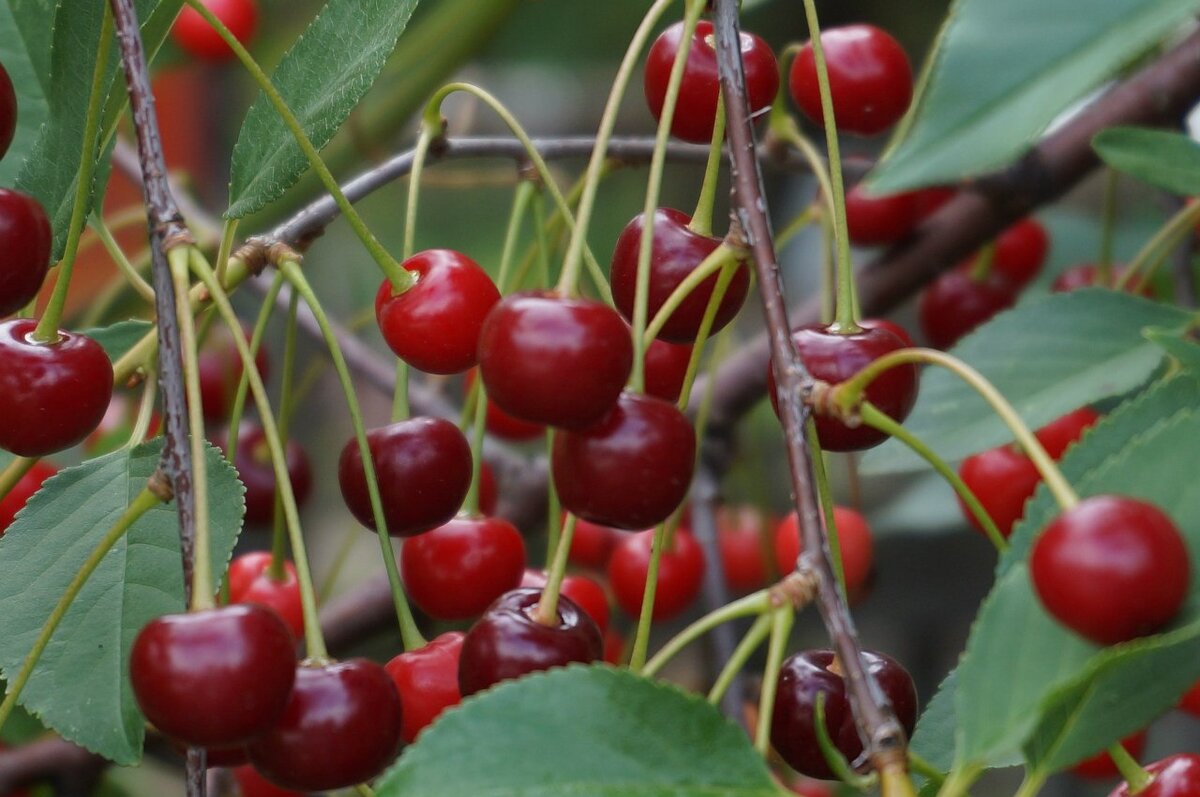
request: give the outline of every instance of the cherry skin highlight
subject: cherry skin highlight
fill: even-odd
[[[38,491],[46,480],[58,473],[58,467],[41,459],[26,473],[0,501],[0,537],[4,534],[13,523],[16,515]]]
[[[184,6],[171,31],[172,38],[179,47],[192,56],[205,61],[225,61],[235,57],[234,52],[200,14],[189,6]],[[258,12],[256,0],[204,0],[204,4],[230,31],[238,42],[245,45],[253,38],[258,24]]]
[[[412,744],[423,729],[433,723],[444,710],[461,702],[458,681],[458,669],[464,634],[457,631],[442,633],[419,649],[399,654],[386,664],[385,668],[395,684],[403,705],[402,738],[407,743]]]
[[[674,533],[671,547],[664,550],[660,559],[656,592],[652,612],[652,619],[656,621],[671,618],[683,612],[697,596],[702,585],[705,563],[703,550],[690,532],[680,526]],[[647,582],[654,534],[653,528],[623,538],[614,550],[606,569],[616,602],[626,614],[635,618],[640,615],[644,590]]]
[[[228,578],[230,603],[252,603],[262,605],[274,610],[297,639],[302,639],[304,635],[303,613],[300,587],[294,563],[284,561],[282,579],[276,580],[267,572],[273,556],[268,550],[243,554],[234,558],[230,564]]]
[[[18,311],[36,297],[45,279],[48,270],[52,244],[52,230],[48,219],[40,203],[33,197],[15,190],[0,187],[0,252],[5,253],[0,260],[0,318]],[[3,88],[3,79],[0,79],[0,95]],[[0,107],[0,118],[4,113]]]

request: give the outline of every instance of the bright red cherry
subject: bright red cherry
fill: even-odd
[[[1102,283],[1099,265],[1092,263],[1084,263],[1067,268],[1058,275],[1050,287],[1053,292],[1068,292],[1091,287],[1106,287],[1115,289],[1116,283],[1123,276],[1126,266],[1113,265],[1110,270],[1110,282],[1106,284]],[[1124,284],[1123,291],[1150,298],[1155,298],[1153,283],[1142,283],[1137,277]]]
[[[233,776],[238,785],[242,797],[305,797],[302,793],[278,787],[266,780],[249,764],[236,767],[233,771]]]
[[[687,227],[692,218],[681,211],[669,208],[658,208],[655,213],[650,265],[648,304],[648,318],[653,318],[673,292],[722,241],[718,238],[697,233]],[[626,319],[632,322],[635,305],[638,261],[644,225],[644,214],[638,214],[624,229],[618,239],[612,257],[610,275],[615,305]],[[707,307],[720,276],[714,273],[697,286],[669,317],[659,334],[660,339],[676,343],[691,343],[695,341]],[[749,270],[740,262],[718,307],[711,329],[712,334],[725,327],[741,308],[749,288]]]
[[[630,373],[634,353],[627,324],[616,311],[601,302],[585,299],[570,299],[547,293],[528,292],[509,295],[496,305],[486,318],[479,345],[480,371],[490,398],[504,411],[526,421],[571,429],[583,428],[598,421],[613,408]]]
[[[1100,419],[1100,414],[1088,407],[1082,407],[1057,419],[1049,424],[1035,431],[1035,436],[1053,459],[1058,460],[1068,448],[1079,439],[1086,430]]]
[[[813,323],[793,330],[792,339],[804,364],[814,378],[837,384],[849,378],[879,357],[905,347],[905,341],[882,325],[864,325],[860,331],[852,334],[840,334],[831,327]],[[905,419],[915,403],[917,394],[917,371],[915,365],[907,364],[889,369],[873,381],[862,395],[881,411],[900,423]],[[854,451],[874,447],[888,438],[886,434],[864,424],[852,427],[833,417],[816,415],[815,422],[821,446],[826,451]],[[768,364],[768,395],[778,416],[773,368]]]
[[[444,710],[461,702],[458,683],[458,669],[464,634],[455,630],[442,634],[418,649],[399,654],[386,664],[385,668],[395,684],[403,706],[402,737],[406,743],[412,744],[423,729],[433,723]]]
[[[223,61],[234,57],[233,51],[197,11],[186,5],[179,15],[171,31],[172,38],[179,47],[194,57],[208,61]],[[240,44],[246,45],[254,35],[258,22],[258,12],[256,0],[203,0],[203,4],[227,27]]]
[[[0,188],[0,249],[4,254],[0,261],[0,317],[8,316],[26,306],[39,292],[48,270],[52,241],[52,229],[41,204],[33,197],[12,189]],[[6,84],[11,93],[11,85],[0,66],[0,156],[7,147],[3,129],[3,91]]]
[[[715,42],[712,23],[703,19],[697,23],[688,53],[670,132],[677,138],[698,143],[707,143],[712,139],[719,89]],[[779,70],[775,57],[768,44],[757,35],[741,32],[740,47],[745,71],[747,95],[752,117],[764,114],[773,102],[779,86]],[[678,22],[669,27],[655,40],[647,56],[644,77],[644,89],[648,107],[656,120],[661,118],[672,66],[682,41],[684,25]]]
[[[228,578],[230,603],[253,603],[273,608],[298,640],[304,637],[304,626],[300,587],[294,565],[289,561],[284,561],[282,579],[273,578],[268,571],[273,556],[268,550],[243,554],[234,558],[230,564]]]
[[[644,385],[646,393],[672,403],[678,401],[693,350],[693,345],[674,344],[655,338],[645,352],[644,359]]]
[[[578,662],[587,663],[600,660],[603,654],[603,638],[594,621],[569,598],[560,595],[557,607],[557,622],[550,626],[535,619],[542,589],[534,588],[513,589],[499,597],[470,629],[464,639],[459,665],[459,687],[464,697],[486,689],[495,684],[531,673]]]
[[[18,111],[17,98],[10,78],[2,63],[0,66],[0,158],[3,158],[12,142],[15,133]]]
[[[460,430],[452,423],[441,418],[417,417],[367,431],[368,445],[377,477],[388,533],[392,536],[408,536],[419,534],[449,521],[461,507],[470,485],[472,466],[470,447]],[[371,529],[376,528],[357,440],[352,438],[343,449],[338,464],[338,478],[345,503],[359,522]]]
[[[1039,472],[1027,455],[1007,443],[968,457],[959,465],[958,474],[979,501],[1002,535],[1007,538],[1018,520],[1023,516],[1025,504],[1032,496],[1041,480]],[[981,533],[982,527],[960,499],[960,505],[966,518]]]
[[[851,765],[855,765],[863,754],[863,748],[847,695],[844,677],[832,650],[812,650],[793,654],[781,666],[772,720],[771,741],[777,752],[793,769],[807,776],[825,779],[834,778],[818,745],[815,728],[817,694],[825,693],[824,712],[826,729],[830,739]],[[887,697],[897,718],[910,737],[916,722],[917,698],[912,678],[900,664],[884,654],[864,650],[863,657],[867,671]]]
[[[541,424],[531,423],[515,417],[507,413],[488,397],[485,419],[485,427],[490,434],[503,439],[517,442],[521,442],[541,438],[545,432],[545,426]],[[472,369],[466,372],[465,387],[469,391],[476,377],[477,369]]]
[[[1029,283],[1040,271],[1048,253],[1050,243],[1048,234],[1045,229],[1035,218],[1025,218],[1009,227],[996,238],[992,264],[992,268],[1017,286],[1023,286]]]
[[[571,563],[581,567],[590,568],[599,570],[605,568],[614,547],[621,536],[619,532],[613,528],[577,518],[568,558]]]
[[[652,616],[655,621],[671,618],[683,612],[697,596],[702,585],[705,563],[703,550],[693,536],[682,526],[674,531],[671,547],[664,550],[661,556]],[[647,581],[654,533],[652,528],[623,538],[614,550],[608,565],[607,572],[616,602],[631,618],[640,616],[643,595]]]
[[[211,423],[221,423],[228,419],[244,369],[231,332],[222,326],[212,329],[203,349],[199,352],[198,365],[202,405],[205,420]],[[255,367],[263,381],[268,377],[269,363],[266,349],[261,345],[255,355]],[[244,328],[241,332],[248,344],[253,334]]]
[[[402,707],[395,685],[383,667],[366,659],[354,659],[344,662],[296,668],[295,684],[282,716],[271,730],[248,746],[250,761],[261,774],[276,785],[304,792],[341,789],[371,780],[395,759],[401,745]]]
[[[1088,779],[1106,779],[1119,777],[1120,772],[1116,764],[1107,751],[1102,751],[1091,757],[1083,760],[1071,767],[1070,771],[1077,776]],[[1120,744],[1135,760],[1140,758],[1144,750],[1146,738],[1146,730],[1141,730],[1121,740]]]
[[[839,539],[843,570],[848,594],[852,596],[859,595],[866,585],[873,565],[873,541],[868,524],[860,513],[848,507],[834,506],[834,517]],[[793,511],[783,518],[775,528],[774,539],[775,562],[780,573],[786,575],[794,570],[802,545],[798,515]]]
[[[1197,797],[1200,793],[1200,755],[1185,753],[1169,756],[1146,766],[1146,770],[1152,777],[1150,784],[1136,794],[1140,797]],[[1127,783],[1123,782],[1110,793],[1109,797],[1133,797],[1134,793],[1130,789]]]
[[[614,666],[620,666],[626,660],[626,641],[619,632],[611,628],[604,634],[604,652],[603,659],[605,662]]]
[[[848,233],[852,244],[864,247],[892,245],[907,237],[918,221],[916,197],[916,192],[905,192],[877,196],[868,194],[860,185],[855,185],[845,195],[845,208]]]
[[[609,604],[607,594],[601,584],[588,576],[576,574],[566,574],[563,579],[559,593],[568,597],[594,621],[602,634],[607,633],[609,618]],[[519,587],[544,588],[548,580],[548,575],[545,570],[525,569]]]
[[[919,302],[918,313],[921,326],[926,338],[932,346],[942,349],[949,349],[962,337],[1001,311],[1015,305],[1018,290],[1004,277],[993,271],[981,280],[974,280],[966,269],[959,267],[943,273],[922,291]]]
[[[559,433],[555,439],[551,464],[555,487],[564,508],[581,517],[600,524],[625,529],[647,528],[664,520],[681,504],[690,484],[695,460],[695,433],[689,421],[674,405],[654,397],[626,392],[622,394],[616,407],[600,422],[586,429]]]
[[[479,615],[496,597],[519,584],[525,565],[525,549],[523,539],[514,526],[501,518],[460,516],[433,530],[407,540],[401,550],[400,561],[403,578],[413,602],[432,617],[445,620],[467,619]]]
[[[11,526],[15,519],[16,514],[26,505],[29,500],[41,487],[45,481],[56,474],[58,470],[55,465],[40,459],[13,487],[0,501],[0,537]]]
[[[292,688],[296,663],[292,634],[273,610],[254,604],[240,604],[184,614],[166,615],[149,622],[137,635],[130,653],[130,673],[135,699],[148,720],[166,735],[192,746],[227,747],[244,744],[266,732],[280,717]]]
[[[414,285],[402,293],[394,294],[390,281],[385,279],[378,290],[375,302],[377,323],[387,344],[397,356],[416,369],[435,374],[452,374],[465,371],[475,365],[480,332],[485,316],[500,299],[499,292],[489,276],[474,260],[454,250],[434,249],[417,253],[402,263],[403,268],[415,274],[417,279]]]
[[[882,29],[868,25],[852,25],[824,30],[820,36],[828,68],[830,88],[838,131],[870,136],[886,131],[905,114],[912,99],[912,73],[908,58],[900,44]],[[808,41],[795,56],[789,75],[789,86],[792,97],[799,108],[818,125],[824,123],[812,43]]]
[[[253,423],[244,423],[239,430],[235,465],[240,480],[246,488],[245,501],[246,507],[245,522],[250,525],[270,525],[274,516],[277,482],[265,433],[261,426]],[[312,474],[310,462],[302,446],[293,439],[288,439],[284,448],[285,465],[297,505],[302,507],[312,492]]]
[[[717,541],[722,561],[722,568],[726,585],[733,591],[746,592],[765,586],[767,579],[767,557],[771,549],[771,540],[766,534],[770,525],[769,519],[758,507],[748,506],[724,506],[719,508],[716,515],[718,536]]]
[[[18,456],[39,457],[70,447],[80,442],[100,423],[110,402],[113,386],[112,366],[103,348],[89,337],[59,330],[59,342],[48,344],[38,343],[31,338],[38,322],[27,319],[14,319],[0,324],[0,447]]]
[[[1187,547],[1170,517],[1152,504],[1125,496],[1104,495],[1087,498],[1059,515],[1035,540],[1028,563],[1034,588],[1047,612],[1065,626],[1098,645],[1111,645],[1155,632],[1172,619],[1186,596],[1190,577],[1190,562]]]

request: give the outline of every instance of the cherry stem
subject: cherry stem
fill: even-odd
[[[277,415],[277,423],[281,446],[286,455],[290,421],[294,410],[297,397],[294,387],[297,340],[297,317],[300,294],[292,288],[289,292],[281,381],[281,393]],[[272,558],[267,570],[268,577],[281,583],[286,577],[285,563],[287,551],[286,525],[284,521],[282,490],[276,484],[272,521]],[[281,279],[282,275],[277,274],[277,278]],[[274,304],[273,298],[269,303]]]
[[[983,282],[992,271],[996,248],[995,238],[981,247],[977,252],[971,265],[968,276],[974,282]]]
[[[709,147],[709,153],[699,196],[688,227],[694,232],[707,236],[712,235],[714,206],[723,156],[723,149],[725,133],[725,116],[723,96],[718,93],[718,99],[714,121],[713,135]]]
[[[554,546],[554,557],[547,575],[547,582],[541,594],[535,615],[537,621],[545,625],[558,625],[557,605],[562,583],[564,579],[572,541],[578,518],[573,514],[568,514],[562,526],[561,532]]]
[[[561,505],[555,485],[552,478],[547,480],[547,534],[546,567],[548,573],[552,570],[553,561],[558,550],[561,529],[563,521]],[[555,430],[551,427],[547,427],[545,434],[546,461],[551,461],[553,454]],[[567,550],[569,556],[569,544]]]
[[[1101,215],[1101,231],[1099,252],[1097,266],[1097,279],[1100,285],[1108,285],[1112,283],[1112,276],[1111,269],[1113,254],[1118,197],[1117,192],[1119,180],[1119,173],[1111,167],[1106,167],[1105,173],[1103,201]]]
[[[768,614],[773,608],[770,591],[763,589],[732,602],[713,611],[694,621],[668,641],[643,667],[640,674],[646,677],[653,677],[676,655],[692,642],[720,625],[742,617]]]
[[[482,378],[476,378],[473,385],[474,401],[474,413],[472,433],[470,443],[472,458],[472,472],[471,481],[463,505],[463,511],[473,515],[478,515],[480,511],[480,483],[483,464],[483,444],[486,430],[487,398]]]
[[[958,797],[965,794],[970,787],[978,778],[984,769],[978,765],[960,765],[954,767],[946,776],[937,793],[937,797]],[[1034,783],[1031,791],[1023,794],[1022,797],[1031,797],[1040,787],[1041,783]],[[1023,792],[1026,784],[1022,784]]]
[[[0,473],[0,500],[3,500],[20,481],[34,466],[40,458],[15,457]]]
[[[230,430],[226,444],[226,457],[231,463],[235,462],[239,443],[241,424],[249,388],[249,376],[246,368],[242,368],[230,411],[228,426]],[[276,274],[260,308],[251,336],[250,349],[252,356],[257,357],[269,320],[273,313],[278,295],[284,283],[282,275]],[[244,334],[240,323],[228,330],[231,335],[240,336]],[[257,369],[257,363],[252,368]]]
[[[226,285],[227,274],[230,256],[234,245],[239,224],[239,219],[230,218],[225,220],[221,231],[215,263],[217,276],[222,285]]]
[[[697,376],[705,342],[708,338],[718,308],[739,264],[734,263],[726,265],[721,272],[700,325],[696,342],[693,346],[676,406],[680,411],[686,413],[694,383]],[[709,382],[699,409],[696,415],[695,427],[697,436],[697,452],[700,449],[712,399],[712,383]],[[715,364],[724,355],[729,339],[728,334],[732,328],[727,327],[719,336],[710,359],[710,364]]]
[[[1129,794],[1136,794],[1144,790],[1153,782],[1154,778],[1140,764],[1133,755],[1122,746],[1118,741],[1107,748],[1108,754],[1129,787]]]
[[[537,190],[536,182],[526,179],[521,179],[515,188],[512,208],[506,230],[499,266],[497,271],[496,284],[503,295],[509,292],[509,283],[515,252],[524,218],[526,217],[532,196]]]
[[[853,771],[845,758],[829,736],[825,710],[827,699],[827,692],[821,691],[815,696],[813,728],[818,746],[827,765],[837,780],[861,791],[866,791],[874,784],[875,778],[858,774]]]
[[[715,705],[719,703],[753,654],[769,634],[772,626],[772,615],[763,613],[755,620],[722,669],[709,692],[707,698],[709,703]]]
[[[771,615],[771,624],[767,655],[764,667],[759,703],[757,725],[755,735],[755,748],[764,758],[768,757],[770,749],[770,735],[774,706],[781,666],[785,657],[788,639],[795,615],[791,605],[786,604],[774,609]]]
[[[405,261],[415,253],[415,236],[421,177],[430,145],[434,138],[442,133],[442,121],[439,115],[432,125],[427,119],[421,124],[418,138],[414,151],[407,193],[403,253]]]
[[[810,451],[814,452],[813,461],[813,473],[826,533],[831,568],[843,596],[848,597],[840,545],[840,537],[837,531],[833,499],[825,466],[824,452],[821,450],[814,420],[810,414],[805,423],[805,436]],[[795,572],[803,572],[804,568],[798,556]]]
[[[1113,286],[1116,290],[1121,290],[1128,286],[1139,288],[1152,277],[1154,268],[1161,259],[1160,252],[1164,253],[1177,244],[1180,239],[1190,233],[1200,219],[1200,202],[1184,204],[1182,208],[1170,218],[1140,250]],[[1138,283],[1133,282],[1134,277],[1139,277]],[[1146,274],[1139,274],[1144,269]]]
[[[768,118],[768,129],[771,136],[796,148],[809,166],[811,172],[818,185],[818,195],[816,201],[820,203],[824,211],[824,216],[832,222],[835,216],[833,185],[831,180],[829,163],[806,136],[802,133],[793,116],[788,112],[784,92],[780,91],[773,101]],[[787,86],[789,77],[789,64],[802,47],[798,43],[786,47],[779,60],[780,72],[780,86]],[[782,235],[776,238],[777,247],[782,245]]]
[[[89,223],[103,247],[129,285],[142,299],[150,304],[154,303],[154,290],[127,258],[114,237],[112,231],[99,215],[93,214]]]
[[[1046,773],[1040,769],[1032,769],[1026,768],[1021,782],[1017,790],[1014,794],[1014,797],[1033,797],[1040,792],[1047,779]]]
[[[126,446],[132,448],[145,442],[149,427],[154,415],[158,391],[158,381],[149,374],[144,385],[137,415]]]
[[[911,770],[939,786],[944,782],[946,776],[941,770],[923,757],[909,749],[907,752],[909,763]]]
[[[405,360],[397,359],[395,366],[395,380],[392,407],[390,416],[392,423],[410,418],[411,410],[409,396],[410,368]]]
[[[664,548],[667,542],[667,523],[661,523],[654,530],[646,580],[635,633],[635,641],[630,655],[629,668],[635,672],[640,672],[646,660],[657,586],[659,568]]]
[[[729,266],[729,277],[726,281],[726,286],[739,265],[739,259],[747,255],[746,251],[723,242],[700,262],[673,290],[648,324],[643,324],[644,331],[641,337],[643,356],[645,350],[660,333],[672,315],[703,282],[713,274]],[[720,298],[714,289],[713,297],[719,309]],[[643,232],[642,240],[647,240],[647,233]],[[698,335],[697,341],[703,341],[702,337]],[[709,306],[713,305],[711,298]]]

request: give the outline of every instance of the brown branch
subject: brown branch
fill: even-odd
[[[91,794],[101,774],[107,766],[107,760],[70,742],[57,738],[47,738],[17,747],[0,751],[0,795],[12,794],[21,788],[33,786],[40,783],[51,783],[56,795],[84,795]]]

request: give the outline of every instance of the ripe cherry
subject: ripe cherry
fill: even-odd
[[[508,295],[495,306],[485,321],[479,344],[480,371],[489,396],[504,411],[526,421],[571,429],[583,428],[596,422],[613,408],[632,368],[633,350],[627,325],[616,311],[599,301],[566,298],[548,293],[527,292]]]
[[[712,139],[719,89],[715,42],[712,23],[703,19],[697,23],[687,56],[671,128],[672,135],[687,141],[706,144]],[[764,114],[773,102],[779,86],[779,70],[775,57],[768,44],[757,35],[741,32],[740,49],[745,72],[747,96],[752,117]],[[644,89],[648,107],[656,120],[661,118],[673,62],[681,45],[684,29],[682,21],[669,26],[655,41],[647,54],[644,78]]]
[[[249,764],[236,767],[233,771],[233,776],[238,785],[242,797],[305,797],[302,793],[277,787],[269,781],[264,778]]]
[[[221,423],[228,419],[243,372],[243,366],[231,332],[224,327],[217,327],[210,332],[204,348],[199,352],[198,365],[202,405],[205,420],[211,423]],[[268,377],[269,365],[266,349],[260,346],[254,359],[256,369],[263,380]],[[242,329],[245,340],[249,343],[252,336],[249,330]]]
[[[881,356],[905,347],[903,340],[883,326],[867,324],[858,333],[840,334],[831,326],[811,324],[793,330],[792,338],[801,359],[813,377],[834,384],[844,381]],[[891,368],[875,379],[863,393],[864,398],[884,413],[900,423],[905,419],[915,403],[917,394],[917,373],[915,365],[907,364]],[[874,447],[888,438],[886,434],[864,424],[852,427],[831,416],[817,414],[815,422],[821,447],[828,451],[854,451]],[[768,366],[768,395],[778,416],[773,368]]]
[[[781,666],[772,720],[771,741],[777,752],[794,770],[811,777],[829,779],[834,777],[819,747],[815,730],[817,694],[824,693],[825,726],[829,738],[852,766],[862,763],[863,748],[847,695],[844,677],[832,650],[812,650],[793,654]],[[886,696],[907,734],[911,736],[916,721],[917,697],[912,678],[900,664],[884,654],[864,650],[863,657],[867,671]]]
[[[37,343],[31,337],[38,323],[27,319],[14,319],[0,324],[0,447],[18,456],[39,457],[70,447],[80,442],[100,423],[110,402],[113,385],[112,366],[103,348],[93,340],[83,335],[60,331],[57,343]]]
[[[295,685],[281,717],[271,730],[248,746],[250,761],[261,774],[276,785],[304,792],[334,790],[369,781],[395,759],[401,745],[402,706],[395,685],[382,666],[363,658],[317,666],[298,666],[295,671]]]
[[[1056,277],[1051,287],[1052,292],[1069,292],[1091,287],[1105,287],[1115,289],[1117,283],[1122,277],[1125,271],[1125,266],[1111,266],[1109,280],[1107,284],[1102,281],[1099,265],[1092,263],[1084,263],[1067,268]],[[1133,293],[1149,298],[1154,298],[1155,294],[1153,285],[1147,282],[1143,283],[1136,277],[1124,284],[1123,291]]]
[[[1034,432],[1035,436],[1053,459],[1058,460],[1067,449],[1081,437],[1086,430],[1100,419],[1100,414],[1088,407],[1082,407],[1063,416]]]
[[[435,374],[452,374],[465,371],[475,365],[480,332],[485,316],[500,299],[499,292],[489,276],[474,260],[454,250],[434,249],[418,253],[402,262],[402,267],[418,277],[411,288],[401,293],[394,293],[390,281],[385,279],[378,290],[375,302],[376,318],[384,339],[395,354],[416,369]]]
[[[718,536],[717,540],[722,562],[722,569],[726,585],[732,590],[740,592],[750,591],[765,586],[767,579],[767,559],[772,543],[765,533],[771,524],[769,519],[758,507],[747,506],[724,506],[719,508],[716,515]]]
[[[868,25],[853,25],[825,30],[820,36],[828,68],[830,89],[838,131],[868,136],[878,134],[889,128],[904,115],[912,99],[912,73],[908,58],[900,44],[882,29]],[[812,44],[808,41],[795,56],[789,75],[789,86],[792,97],[799,108],[818,125],[824,122]]]
[[[13,487],[0,501],[0,537],[11,526],[15,519],[16,514],[26,505],[29,500],[41,487],[45,481],[56,474],[58,470],[56,466],[44,460],[39,460],[32,467]]]
[[[52,230],[44,209],[35,198],[15,190],[0,188],[0,250],[5,254],[0,260],[0,317],[8,316],[28,304],[39,292],[48,270],[52,241]],[[3,125],[3,91],[7,78],[0,66],[0,129]],[[3,140],[3,129],[0,130],[0,155],[8,145]]]
[[[918,221],[915,191],[876,196],[868,194],[860,185],[855,185],[845,195],[845,208],[848,234],[852,243],[863,247],[882,246],[897,243],[908,235]]]
[[[684,527],[678,527],[673,534],[670,547],[663,550],[660,561],[657,585],[651,618],[656,621],[674,617],[686,609],[696,597],[702,585],[705,563],[703,550],[693,536]],[[623,538],[614,550],[608,565],[607,572],[616,602],[631,618],[640,616],[643,595],[647,581],[654,534],[653,528]]]
[[[931,346],[942,349],[949,349],[962,337],[1001,311],[1015,305],[1017,290],[1005,277],[993,271],[981,280],[973,280],[968,270],[960,266],[942,274],[922,291],[919,302],[918,313],[922,329]]]
[[[585,575],[567,574],[563,579],[559,593],[568,597],[595,622],[602,634],[607,632],[609,620],[609,604],[607,594],[599,582]],[[548,580],[548,575],[545,570],[525,569],[519,587],[545,588]]]
[[[1141,797],[1195,797],[1200,794],[1200,755],[1183,753],[1169,756],[1146,766],[1145,770],[1152,778],[1151,782],[1140,791],[1135,792],[1130,789],[1128,783],[1123,782],[1110,793],[1109,797],[1131,797],[1135,794]]]
[[[1029,559],[1030,573],[1036,593],[1049,614],[1065,626],[1099,645],[1111,645],[1155,632],[1172,619],[1186,596],[1191,573],[1187,547],[1170,517],[1152,504],[1125,496],[1103,495],[1086,498],[1070,509],[1064,510],[1035,540]]]
[[[0,63],[0,160],[4,157],[14,137],[18,113],[17,100],[12,82],[4,66]]]
[[[458,669],[464,634],[456,630],[442,634],[418,649],[399,654],[384,666],[399,692],[403,708],[402,737],[406,743],[412,744],[424,728],[433,723],[445,709],[458,704],[461,700],[458,683]]]
[[[688,227],[691,219],[686,213],[670,208],[659,208],[655,213],[649,277],[648,318],[653,318],[672,293],[701,263],[707,256],[721,245],[720,239],[695,232]],[[610,272],[614,303],[626,319],[632,322],[635,304],[639,253],[644,227],[644,214],[639,214],[624,228],[615,245]],[[719,277],[715,272],[699,284],[671,314],[657,337],[675,343],[691,343],[695,340]],[[749,271],[740,262],[716,311],[710,332],[714,333],[726,326],[741,308],[749,288]]]
[[[252,525],[270,525],[274,516],[277,482],[265,433],[261,426],[253,423],[245,423],[240,428],[234,464],[240,480],[246,488],[245,501],[246,506],[245,523]],[[288,439],[284,448],[285,465],[297,505],[302,507],[312,492],[312,474],[309,460],[302,446],[296,440]]]
[[[229,747],[247,743],[270,729],[282,713],[292,687],[296,664],[292,634],[273,610],[254,604],[240,604],[189,613],[163,616],[149,622],[137,635],[130,653],[130,675],[136,700],[147,719],[166,735],[192,746]]]
[[[1025,504],[1034,493],[1041,479],[1037,469],[1027,455],[1013,446],[1006,444],[975,454],[963,460],[958,469],[959,476],[979,501],[1002,535],[1007,538],[1018,520],[1023,516]],[[982,533],[983,528],[960,499],[960,506],[969,522]]]
[[[873,542],[868,524],[860,513],[848,507],[834,506],[834,518],[839,540],[843,571],[848,594],[853,597],[859,595],[866,585],[873,565]],[[781,520],[775,528],[774,541],[775,561],[780,574],[785,575],[793,571],[803,546],[797,513],[793,511]]]
[[[613,549],[621,536],[617,530],[579,518],[576,523],[568,556],[570,562],[580,567],[590,568],[599,570],[606,567]]]
[[[1118,777],[1120,772],[1116,764],[1106,750],[1102,751],[1091,757],[1083,760],[1071,767],[1072,774],[1088,779],[1106,779]],[[1144,750],[1146,738],[1146,730],[1141,730],[1121,740],[1120,744],[1135,760],[1140,758]]]
[[[496,597],[519,584],[525,565],[525,549],[523,539],[514,526],[501,518],[459,516],[433,530],[407,540],[401,550],[400,561],[403,578],[413,602],[432,617],[445,620],[467,619],[479,615]]]
[[[234,57],[233,51],[199,13],[189,6],[184,6],[171,31],[172,38],[179,47],[194,57],[208,61],[223,61]],[[244,45],[254,36],[258,22],[258,12],[256,0],[203,0],[203,4],[228,28],[238,42]]]
[[[656,337],[645,351],[644,368],[644,385],[646,393],[672,403],[678,402],[694,346],[669,343]]]
[[[488,433],[500,438],[516,442],[521,442],[541,438],[545,432],[545,426],[541,424],[531,423],[515,417],[507,413],[488,397],[485,419],[485,426]],[[465,386],[470,391],[476,377],[477,369],[471,369],[466,373]]]
[[[471,628],[464,639],[459,665],[459,688],[464,697],[474,694],[502,681],[514,679],[530,673],[577,662],[586,663],[600,660],[603,654],[603,638],[594,621],[569,598],[560,595],[557,607],[557,623],[548,626],[535,619],[542,590],[534,587],[510,590],[498,598]]]
[[[479,511],[485,515],[495,515],[499,497],[497,484],[493,469],[489,463],[485,461],[481,463],[480,472],[479,497]]]
[[[262,605],[274,610],[297,639],[303,638],[304,626],[301,593],[295,567],[290,561],[284,561],[282,579],[273,578],[268,570],[273,556],[268,550],[243,554],[234,558],[230,564],[228,578],[230,604],[252,603]]]
[[[419,534],[449,521],[461,507],[471,482],[472,460],[469,444],[455,425],[441,418],[417,417],[367,431],[368,445],[377,477],[388,533],[392,536],[408,536]],[[344,500],[351,513],[364,525],[372,529],[376,528],[357,439],[351,439],[342,450],[338,465],[338,478]]]
[[[992,268],[1018,287],[1028,284],[1040,271],[1045,261],[1049,248],[1049,237],[1045,229],[1035,218],[1025,218],[1009,227],[996,238],[992,264]]]
[[[888,319],[872,318],[858,320],[858,324],[865,329],[874,329],[883,328],[895,335],[903,344],[903,348],[912,348],[916,345],[908,331],[904,327],[897,323]]]
[[[695,433],[689,421],[675,406],[655,397],[626,392],[622,394],[616,407],[600,422],[586,429],[559,433],[555,439],[551,463],[554,483],[563,507],[582,518],[605,525],[626,529],[646,528],[665,520],[681,503],[690,485],[695,457]]]

